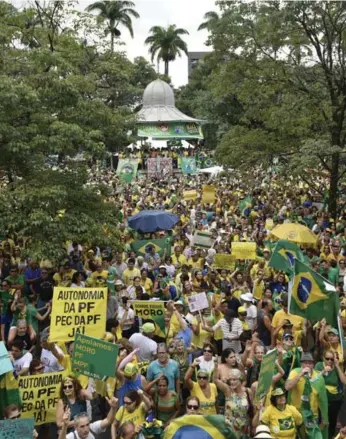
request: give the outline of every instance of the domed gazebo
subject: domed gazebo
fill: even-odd
[[[143,95],[143,106],[137,115],[138,137],[150,137],[153,139],[170,139],[174,138],[187,139],[203,139],[201,127],[201,121],[190,117],[178,110],[175,106],[175,100],[172,88],[164,81],[157,79],[149,84],[146,88]]]

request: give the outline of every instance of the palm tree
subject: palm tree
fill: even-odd
[[[139,18],[139,15],[135,9],[132,9],[136,6],[132,1],[114,0],[112,1],[103,1],[92,3],[85,9],[89,12],[96,10],[99,11],[98,15],[98,19],[103,22],[106,21],[108,22],[107,31],[111,37],[111,51],[114,52],[114,39],[119,37],[121,33],[118,27],[121,24],[127,28],[132,38],[133,38],[133,34],[132,21],[131,17]]]
[[[210,30],[216,23],[219,19],[220,18],[217,12],[211,11],[205,13],[204,18],[206,21],[202,23],[201,24],[198,28],[198,31],[205,29]]]
[[[165,67],[165,75],[169,75],[169,62],[174,61],[177,56],[181,56],[181,51],[188,55],[188,50],[186,42],[179,36],[189,34],[187,30],[180,28],[176,28],[176,25],[170,25],[166,28],[159,26],[155,26],[150,29],[151,34],[145,41],[145,45],[150,45],[149,50],[150,51],[152,63],[156,55],[158,61],[163,59]]]

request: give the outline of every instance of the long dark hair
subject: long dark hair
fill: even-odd
[[[131,401],[136,403],[136,408],[140,405],[141,401],[141,398],[136,391],[129,391],[125,393],[125,396],[131,400]]]
[[[62,399],[66,404],[68,401],[68,399],[65,394],[63,389],[66,382],[67,381],[72,381],[76,398],[77,399],[81,399],[81,395],[82,387],[78,379],[75,377],[71,375],[69,375],[62,381],[60,389],[60,399]]]
[[[223,350],[221,354],[221,362],[222,364],[226,364],[228,356],[232,353],[236,354],[234,350],[234,349],[231,348],[227,348]]]

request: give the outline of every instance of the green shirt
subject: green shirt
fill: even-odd
[[[30,317],[32,326],[35,332],[38,333],[38,320],[36,317],[36,316],[38,313],[37,309],[31,304],[28,304],[27,307],[27,312]]]
[[[7,278],[4,279],[6,280],[12,285],[24,285],[24,276],[19,274],[15,277],[8,276]]]
[[[334,401],[343,399],[343,386],[339,378],[338,372],[334,366],[331,372],[328,372],[328,374],[323,376],[327,393],[328,401]],[[315,366],[315,370],[321,372],[324,368],[323,362],[318,362]]]
[[[2,307],[1,314],[6,314],[8,310],[8,306],[9,304],[13,299],[13,294],[11,294],[11,291],[5,290],[0,290],[0,299],[2,303]]]
[[[16,326],[18,320],[22,320],[22,319],[26,320],[28,325],[31,324],[32,326],[32,317],[31,319],[32,314],[26,305],[26,310],[23,312],[22,312],[18,309],[13,313],[13,317],[12,319],[11,326]]]

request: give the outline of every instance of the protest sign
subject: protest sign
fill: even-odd
[[[197,191],[195,190],[186,190],[184,191],[183,192],[183,199],[186,201],[192,200],[196,200],[197,198]]]
[[[59,395],[61,384],[66,373],[65,371],[60,372],[50,373],[32,376],[24,376],[19,378],[18,384],[22,405],[22,413],[21,417],[24,419],[30,418],[34,418],[35,425],[39,425],[52,422],[56,422],[56,406],[60,397]]]
[[[209,303],[205,291],[201,293],[195,294],[187,298],[190,312],[194,312],[199,311],[205,309],[209,307]]]
[[[203,185],[202,190],[202,203],[213,203],[215,202],[216,194],[216,190],[215,186],[211,185]]]
[[[164,301],[133,301],[132,303],[134,311],[137,317],[142,318],[142,325],[148,321],[154,322],[156,327],[156,335],[164,338],[166,337],[165,330],[165,324],[164,320],[165,310]]]
[[[277,348],[270,351],[263,357],[261,365],[257,388],[255,396],[255,401],[254,399],[255,404],[260,402],[267,394],[269,390],[272,383],[272,378],[274,374],[275,367],[275,363],[277,358]]]
[[[216,254],[214,260],[213,267],[219,269],[225,269],[230,270],[234,268],[235,263],[235,259],[234,255],[223,253],[219,253],[221,254]]]
[[[250,242],[233,242],[232,245],[232,255],[237,259],[247,260],[248,259],[256,259],[256,243]]]
[[[6,348],[4,342],[0,342],[0,375],[1,375],[13,370],[12,362],[11,362],[10,358],[9,353]]]
[[[98,338],[100,338],[104,335],[106,322],[107,298],[107,288],[81,288],[77,289],[60,287],[54,288],[49,342],[65,342],[74,340],[75,335],[77,332]]]
[[[104,380],[109,377],[115,377],[116,362],[118,353],[118,346],[114,344],[78,333],[76,333],[72,361],[72,370],[77,373],[96,379]]]
[[[4,420],[0,421],[0,439],[33,439],[34,421],[33,417],[30,419],[14,419]]]
[[[191,244],[192,245],[196,247],[208,249],[212,247],[214,243],[215,240],[212,238],[212,234],[208,232],[198,231],[196,231],[193,237]]]

